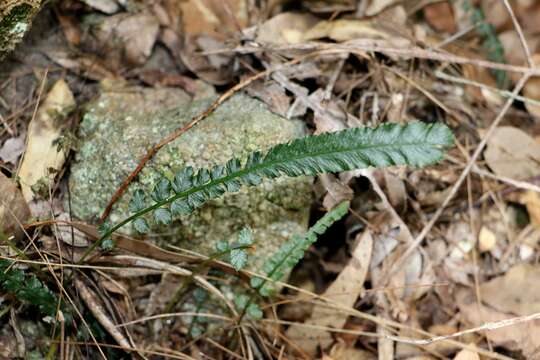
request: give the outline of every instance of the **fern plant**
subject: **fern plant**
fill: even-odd
[[[43,283],[34,275],[27,275],[23,270],[15,269],[9,266],[13,263],[4,259],[0,259],[0,289],[12,295],[18,300],[25,304],[35,306],[43,316],[55,317],[59,300],[55,294]],[[66,318],[70,315],[64,306],[61,307]]]
[[[133,223],[134,228],[141,233],[149,232],[150,226],[144,216],[149,213],[153,213],[154,221],[159,224],[169,224],[175,216],[190,213],[208,201],[220,197],[225,193],[238,191],[241,186],[257,186],[265,179],[271,179],[283,176],[311,176],[323,173],[338,172],[369,167],[382,167],[396,165],[424,166],[441,160],[445,150],[453,145],[453,136],[449,128],[441,124],[427,124],[416,121],[404,125],[394,124],[384,124],[375,128],[355,128],[314,136],[309,136],[274,146],[264,153],[257,151],[250,154],[245,161],[235,158],[222,165],[196,170],[191,167],[187,167],[177,172],[173,178],[162,177],[149,195],[138,189],[134,194],[129,205],[132,215],[113,226],[103,229],[101,238],[89,248],[80,261],[83,261],[92,250],[106,240],[110,241],[112,233],[129,223]]]

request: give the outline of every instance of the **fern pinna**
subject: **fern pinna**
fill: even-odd
[[[90,248],[82,259],[115,231],[132,221],[136,230],[143,233],[151,229],[143,215],[152,212],[157,224],[169,224],[174,216],[190,213],[208,201],[222,196],[226,192],[234,192],[239,190],[241,186],[255,186],[261,183],[264,178],[271,179],[283,176],[311,176],[323,173],[338,172],[369,167],[382,167],[396,165],[424,166],[441,160],[445,150],[453,145],[453,136],[449,128],[441,124],[427,124],[416,121],[404,125],[394,124],[384,124],[375,128],[355,128],[314,136],[309,136],[272,147],[265,154],[258,151],[250,154],[244,162],[235,157],[223,165],[217,165],[209,169],[204,168],[197,171],[191,167],[187,167],[177,172],[172,179],[164,177],[160,179],[149,197],[141,190],[136,191],[130,202],[130,209],[134,214],[115,225],[106,228],[99,241]]]

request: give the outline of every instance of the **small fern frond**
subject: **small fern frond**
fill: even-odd
[[[327,213],[319,220],[302,236],[294,236],[280,247],[277,252],[270,257],[263,266],[262,270],[267,277],[273,281],[278,281],[282,279],[288,271],[294,267],[304,256],[305,251],[314,243],[317,241],[319,235],[321,235],[334,223],[347,214],[349,205],[349,202],[343,202]],[[269,284],[267,280],[259,277],[252,277],[250,285],[259,292],[261,296],[269,296],[273,291],[273,287]]]
[[[34,275],[28,276],[22,270],[10,268],[11,262],[2,258],[0,261],[0,289],[12,294],[18,300],[24,303],[32,305],[36,307],[42,315],[47,316],[55,317],[58,304],[58,299],[56,295]],[[65,317],[69,314],[63,308]]]
[[[160,179],[150,197],[155,201],[152,205],[145,207],[147,196],[137,190],[130,204],[130,209],[135,210],[133,215],[115,227],[113,231],[131,221],[137,219],[134,226],[137,231],[146,232],[149,228],[145,220],[140,217],[144,214],[153,211],[155,221],[159,224],[169,224],[176,215],[188,214],[208,201],[219,197],[225,193],[238,191],[241,186],[255,186],[260,184],[264,178],[271,179],[283,176],[295,177],[304,175],[309,176],[331,172],[338,172],[373,166],[378,167],[401,165],[423,166],[441,160],[445,150],[453,144],[453,136],[449,128],[441,124],[427,124],[420,122],[413,122],[405,125],[385,124],[375,128],[356,128],[297,139],[291,142],[277,145],[264,154],[260,152],[251,153],[244,162],[236,158],[231,159],[224,165],[218,165],[208,169],[204,168],[196,171],[191,167],[186,167],[175,174],[172,180],[165,178]]]

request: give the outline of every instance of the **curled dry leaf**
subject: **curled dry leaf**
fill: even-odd
[[[82,0],[84,3],[92,8],[107,14],[112,14],[117,12],[120,8],[118,3],[114,0]]]
[[[487,164],[495,174],[506,177],[521,180],[527,179],[540,174],[540,144],[536,142],[533,138],[523,131],[517,128],[508,126],[503,127],[498,127],[488,141],[484,156]]]
[[[364,233],[360,234],[356,237],[357,242],[350,261],[332,284],[327,289],[322,296],[331,300],[345,309],[353,306],[361,291],[368,272],[371,256],[373,244],[373,239],[368,229]],[[323,349],[327,347],[332,343],[333,339],[331,332],[324,330],[318,330],[300,325],[292,325],[287,331],[287,337],[297,344],[304,351],[313,357],[316,352],[318,345]],[[312,316],[304,323],[307,325],[340,329],[344,326],[348,317],[348,312],[342,312],[335,307],[322,303],[314,306]]]
[[[36,116],[31,122],[28,129],[26,150],[19,171],[18,175],[20,179],[22,194],[27,202],[31,201],[34,197],[32,186],[38,183],[42,178],[50,182],[54,179],[55,175],[62,167],[66,158],[66,152],[58,146],[57,142],[61,136],[62,131],[65,127],[65,116],[67,112],[71,110],[75,103],[74,97],[65,81],[61,79],[54,84],[43,103],[39,109]]]
[[[7,236],[14,235],[18,238],[22,237],[23,233],[20,223],[21,224],[25,223],[30,216],[30,211],[27,204],[15,183],[0,172],[0,231]]]
[[[368,7],[366,8],[365,13],[368,16],[373,16],[379,13],[385,9],[395,4],[401,2],[398,0],[371,0],[369,3]]]

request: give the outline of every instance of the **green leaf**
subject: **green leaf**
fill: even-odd
[[[158,182],[155,186],[153,191],[152,194],[152,198],[157,202],[162,201],[166,199],[170,196],[171,190],[171,186],[170,182],[167,178],[163,177]]]
[[[227,252],[230,248],[230,247],[227,241],[221,240],[219,240],[216,244],[216,250],[221,253]]]
[[[248,255],[245,249],[232,249],[230,253],[230,262],[233,267],[234,267],[236,271],[239,271],[246,266],[248,258]]]
[[[129,211],[135,213],[145,208],[146,206],[146,196],[143,190],[139,189],[137,189],[134,193],[130,201],[129,206]]]
[[[236,294],[234,298],[234,303],[237,309],[239,310],[243,310],[248,304],[250,300],[250,299],[247,295],[243,294]]]
[[[114,241],[110,238],[108,238],[102,241],[100,246],[102,250],[107,251],[109,251],[113,249],[115,245]]]
[[[246,227],[240,231],[238,238],[238,244],[246,246],[247,245],[252,245],[253,243],[252,232],[250,228]]]
[[[272,254],[263,266],[263,271],[267,277],[274,281],[278,281],[282,279],[288,271],[294,267],[304,256],[305,251],[317,240],[318,236],[322,234],[334,223],[347,214],[349,205],[349,202],[342,202],[326,214],[319,220],[302,236],[294,236],[280,247],[276,253]],[[257,277],[253,277],[250,282],[251,286],[259,291],[262,296],[269,296],[272,292],[272,286],[264,279]]]
[[[263,313],[259,306],[257,304],[253,303],[251,303],[247,308],[247,315],[256,320],[264,318],[263,317]]]
[[[134,220],[133,225],[136,231],[142,234],[148,233],[150,229],[149,228],[147,221],[143,218],[138,218]]]
[[[167,225],[171,223],[172,219],[172,217],[171,213],[168,209],[164,208],[159,208],[154,211],[154,218],[157,224]]]

